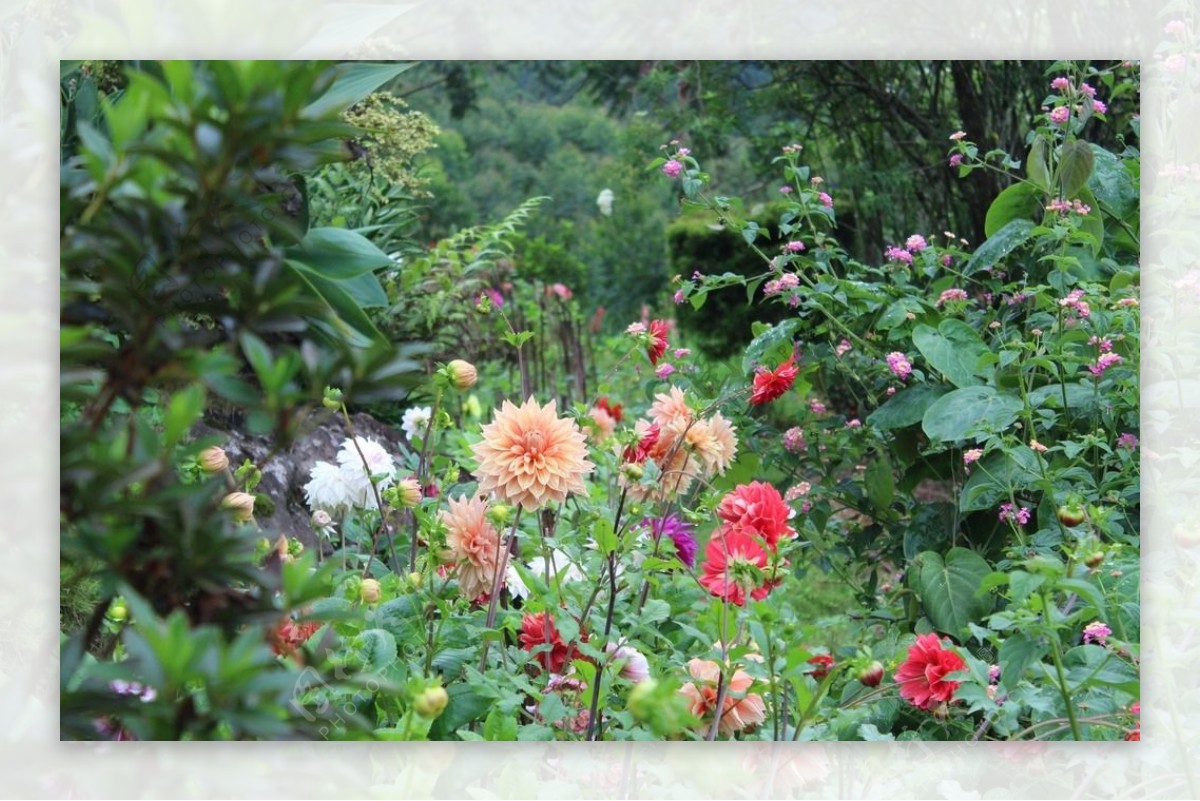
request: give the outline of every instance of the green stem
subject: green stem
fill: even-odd
[[[1050,602],[1046,593],[1041,593],[1043,618],[1052,635],[1051,642],[1051,655],[1056,671],[1060,693],[1064,702],[1073,737],[1077,741],[1084,740],[1081,735],[1072,700],[1067,685],[1060,652],[1060,644],[1058,632],[1051,620],[1049,614]]]

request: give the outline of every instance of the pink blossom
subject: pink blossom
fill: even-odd
[[[947,253],[941,257],[941,262],[944,266],[949,267],[952,262],[952,258],[951,254]]]
[[[1186,66],[1186,59],[1184,55],[1177,53],[1167,58],[1164,63],[1165,69],[1171,73],[1178,73],[1183,71]]]
[[[1169,35],[1180,36],[1186,32],[1186,24],[1181,20],[1178,19],[1168,22],[1163,31]]]
[[[945,303],[955,301],[965,301],[968,299],[965,290],[958,288],[951,288],[942,292],[935,304],[935,307],[943,305]]]
[[[1050,84],[1051,89],[1062,92],[1070,90],[1070,82],[1068,78],[1060,76],[1052,80]]]
[[[1000,505],[998,517],[1001,522],[1007,522],[1014,519],[1019,525],[1026,525],[1030,519],[1031,511],[1028,507],[1021,507],[1015,510],[1013,504],[1009,502],[1005,502]]]
[[[963,457],[964,466],[967,466],[977,461],[982,455],[983,451],[980,449],[971,449],[964,452]]]
[[[1095,365],[1089,366],[1089,371],[1095,376],[1100,376],[1108,369],[1123,362],[1122,358],[1119,354],[1108,352],[1110,353],[1103,353],[1099,356]]]
[[[683,170],[683,164],[675,159],[670,159],[662,165],[661,171],[669,177],[674,178],[679,176]]]
[[[1108,637],[1112,635],[1112,630],[1104,623],[1100,621],[1093,621],[1085,626],[1083,630],[1083,644],[1089,644],[1094,641],[1105,646]]]
[[[959,130],[949,136],[949,139],[953,141],[960,141],[966,137],[966,131]]]
[[[788,241],[784,247],[785,250],[793,253],[800,252],[806,249],[804,243],[800,241]]]
[[[818,192],[818,198],[822,204],[826,207],[833,207],[833,200],[831,196],[827,193],[823,192]]]
[[[1051,121],[1058,125],[1064,125],[1068,121],[1070,114],[1069,108],[1065,106],[1059,106],[1052,110],[1049,116]]]
[[[636,322],[629,325],[626,330],[626,333],[633,336],[637,336],[643,334],[648,330],[645,324],[640,322]]]
[[[827,410],[825,405],[819,401],[815,399],[809,402],[810,410],[815,414],[824,414]]]
[[[690,349],[686,348],[678,348],[674,350],[674,357],[677,359],[682,359],[686,358],[691,355]]]
[[[1034,451],[1039,453],[1043,453],[1048,450],[1046,446],[1042,444],[1036,439],[1032,439],[1029,444],[1030,449]]]
[[[885,251],[886,257],[890,260],[902,262],[911,265],[913,261],[911,253],[904,249],[893,246],[889,246]]]
[[[1101,353],[1111,352],[1113,346],[1111,340],[1106,337],[1101,337],[1093,335],[1089,340],[1087,344],[1097,347]]]
[[[914,253],[922,251],[928,247],[927,242],[924,237],[918,234],[913,234],[906,240],[905,247],[910,253]]]
[[[675,292],[673,296],[673,302],[677,304],[683,303],[685,300],[685,292],[681,289]]]
[[[862,423],[858,418],[852,418],[846,423],[846,427],[852,429],[861,427]]]
[[[555,283],[546,288],[547,294],[553,294],[563,300],[570,300],[574,294],[572,292],[568,287],[561,283]]]
[[[994,683],[998,682],[1001,676],[1001,670],[1000,666],[996,664],[993,664],[989,666],[988,672],[989,682]]]
[[[895,386],[889,386],[886,391],[886,395],[890,397],[894,395],[897,391]]]
[[[1093,100],[1092,103],[1093,112],[1099,114],[1104,114],[1107,112],[1107,108],[1106,104],[1099,100]]]
[[[948,164],[952,168],[956,168],[962,165],[963,158],[962,154],[955,153],[950,156]]]
[[[690,155],[691,153],[690,149],[682,147],[678,149],[676,156],[680,158],[685,157]]]
[[[842,339],[835,349],[835,354],[839,357],[843,356],[847,352],[851,350],[853,346],[847,339]]]
[[[674,366],[668,363],[663,363],[656,368],[655,373],[658,378],[665,379],[676,371],[675,370]]]
[[[1080,93],[1081,93],[1089,98],[1095,98],[1096,92],[1095,88],[1086,83],[1082,83],[1079,88]]]
[[[783,439],[783,443],[785,450],[794,453],[804,450],[806,444],[803,431],[800,427],[793,427],[784,432]]]
[[[779,187],[779,192],[784,195],[789,195],[793,190],[791,186],[787,185],[782,185],[784,186]]]
[[[1117,447],[1129,450],[1133,450],[1137,448],[1139,444],[1138,436],[1128,432],[1125,432],[1120,435],[1117,440]]]
[[[887,364],[892,373],[898,377],[901,381],[905,381],[912,374],[912,368],[911,364],[904,354],[900,352],[890,352],[886,358]]]

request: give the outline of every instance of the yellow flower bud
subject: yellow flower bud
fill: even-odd
[[[453,386],[460,390],[464,390],[474,385],[477,380],[477,370],[473,365],[463,360],[457,359],[447,363],[447,369]]]
[[[422,493],[420,484],[414,477],[397,482],[396,487],[396,497],[401,508],[412,508],[419,505],[422,497]]]
[[[409,586],[415,589],[420,589],[423,584],[423,575],[419,572],[411,572],[406,576]]]
[[[445,709],[449,702],[448,693],[443,687],[437,686],[425,690],[414,700],[414,708],[418,715],[427,719],[437,718]]]
[[[360,597],[363,602],[369,604],[374,604],[379,602],[382,594],[380,583],[376,580],[371,578],[363,579],[360,589]]]
[[[227,455],[224,450],[219,447],[214,446],[205,449],[200,452],[198,460],[200,466],[205,472],[212,473],[218,473],[227,469],[229,464],[229,460]]]
[[[240,522],[247,522],[251,520],[254,512],[255,496],[244,492],[232,492],[225,495],[221,502],[221,508],[233,511],[234,519]]]

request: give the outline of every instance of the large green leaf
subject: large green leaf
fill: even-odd
[[[1028,179],[1044,191],[1048,192],[1051,184],[1051,178],[1049,170],[1047,154],[1047,139],[1039,133],[1031,145],[1027,159],[1026,167]]]
[[[1075,198],[1081,188],[1086,185],[1092,173],[1095,162],[1095,158],[1090,145],[1086,141],[1076,140],[1062,145],[1058,170],[1063,196],[1068,199]]]
[[[1006,688],[1013,689],[1024,675],[1031,664],[1041,659],[1047,650],[1047,646],[1043,641],[1031,639],[1022,633],[1016,633],[1006,639],[999,649],[998,661],[1001,671],[1001,681]]]
[[[322,116],[332,112],[341,112],[363,99],[383,85],[414,66],[415,63],[385,64],[362,62],[346,62],[336,66],[337,76],[328,90],[305,108],[305,114],[310,117]]]
[[[1100,146],[1093,144],[1094,167],[1087,186],[1105,209],[1119,218],[1123,219],[1135,212],[1138,206],[1139,191],[1137,182],[1126,168],[1122,159]]]
[[[941,384],[918,384],[899,392],[868,416],[867,423],[880,429],[887,430],[902,428],[921,421],[930,405],[949,390]]]
[[[962,638],[969,623],[978,622],[991,611],[994,602],[990,596],[977,594],[982,581],[991,571],[990,565],[978,554],[968,549],[955,547],[949,550],[945,556],[933,551],[921,552],[914,561],[914,589],[920,598],[927,615],[937,631]]]
[[[1023,408],[1022,400],[1014,395],[998,393],[995,388],[987,386],[959,388],[938,399],[927,410],[922,421],[922,428],[932,440],[948,442],[975,438],[990,430],[1000,431],[1007,428],[1017,417]],[[977,430],[978,434],[971,433]]]
[[[927,325],[918,325],[913,332],[913,341],[931,367],[935,368],[958,388],[981,384],[983,380],[978,376],[976,367],[981,356],[989,350],[980,338],[976,330],[958,319],[947,319],[942,321],[936,330]]]
[[[964,273],[968,275],[992,267],[1010,254],[1018,247],[1026,242],[1032,235],[1035,225],[1032,220],[1021,218],[1012,220],[988,236],[987,240],[976,250],[964,268]]]
[[[1010,497],[1012,493],[1021,491],[1041,480],[1037,454],[1025,446],[1019,446],[1004,452],[998,452],[991,454],[973,468],[970,476],[964,485],[960,496],[959,509],[964,513],[993,508]]]
[[[990,238],[1011,222],[1015,220],[1035,221],[1042,211],[1042,191],[1029,182],[1020,182],[1007,187],[994,199],[987,212],[985,220],[985,235]]]
[[[360,234],[345,228],[311,228],[299,244],[285,250],[285,257],[324,277],[337,280],[349,279],[382,267],[395,266],[389,256]]]
[[[354,650],[363,660],[364,669],[373,672],[382,672],[397,659],[397,644],[394,635],[385,629],[370,629],[361,632],[354,637],[352,644]]]
[[[287,263],[303,281],[307,283],[314,293],[325,301],[341,323],[347,328],[356,331],[368,339],[384,341],[384,337],[365,314],[357,302],[342,287],[340,282],[329,280],[288,259]]]

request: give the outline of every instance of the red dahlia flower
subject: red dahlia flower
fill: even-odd
[[[656,365],[665,352],[668,346],[668,331],[666,322],[662,320],[653,320],[649,326],[649,331],[651,339],[650,343],[647,347],[647,353],[652,365]]]
[[[714,533],[708,544],[700,583],[714,596],[725,599],[739,606],[745,606],[747,594],[755,600],[764,599],[778,582],[767,579],[768,555],[753,532],[727,523]]]
[[[624,461],[640,464],[646,460],[660,438],[661,428],[658,423],[653,423],[646,430],[639,442],[626,448],[623,454]]]
[[[548,613],[543,611],[535,614],[525,614],[522,620],[522,628],[519,638],[521,646],[524,650],[530,651],[539,646],[549,644],[551,648],[541,652],[535,657],[545,669],[552,673],[561,673],[564,668],[569,649],[562,639]]]
[[[774,370],[767,370],[760,368],[753,381],[753,391],[750,397],[750,402],[755,405],[761,405],[776,400],[792,388],[799,372],[795,364],[795,351],[789,359]]]
[[[828,675],[834,664],[834,658],[828,654],[817,654],[806,661],[814,666],[811,676],[816,680],[822,680]]]
[[[945,680],[946,675],[965,668],[965,661],[955,652],[945,648],[936,634],[931,633],[917,636],[917,641],[909,650],[907,660],[901,664],[894,677],[899,686],[900,695],[911,704],[921,709],[930,710],[939,704],[951,701],[959,685],[957,681]]]
[[[770,549],[775,549],[779,540],[793,538],[797,534],[787,523],[791,511],[776,488],[767,483],[755,481],[748,484],[739,485],[722,499],[717,509],[718,515],[727,522],[752,530],[763,538]]]
[[[616,403],[610,403],[609,399],[606,397],[600,397],[596,403],[597,407],[603,409],[618,423],[622,421],[623,415],[623,408],[622,404]]]

